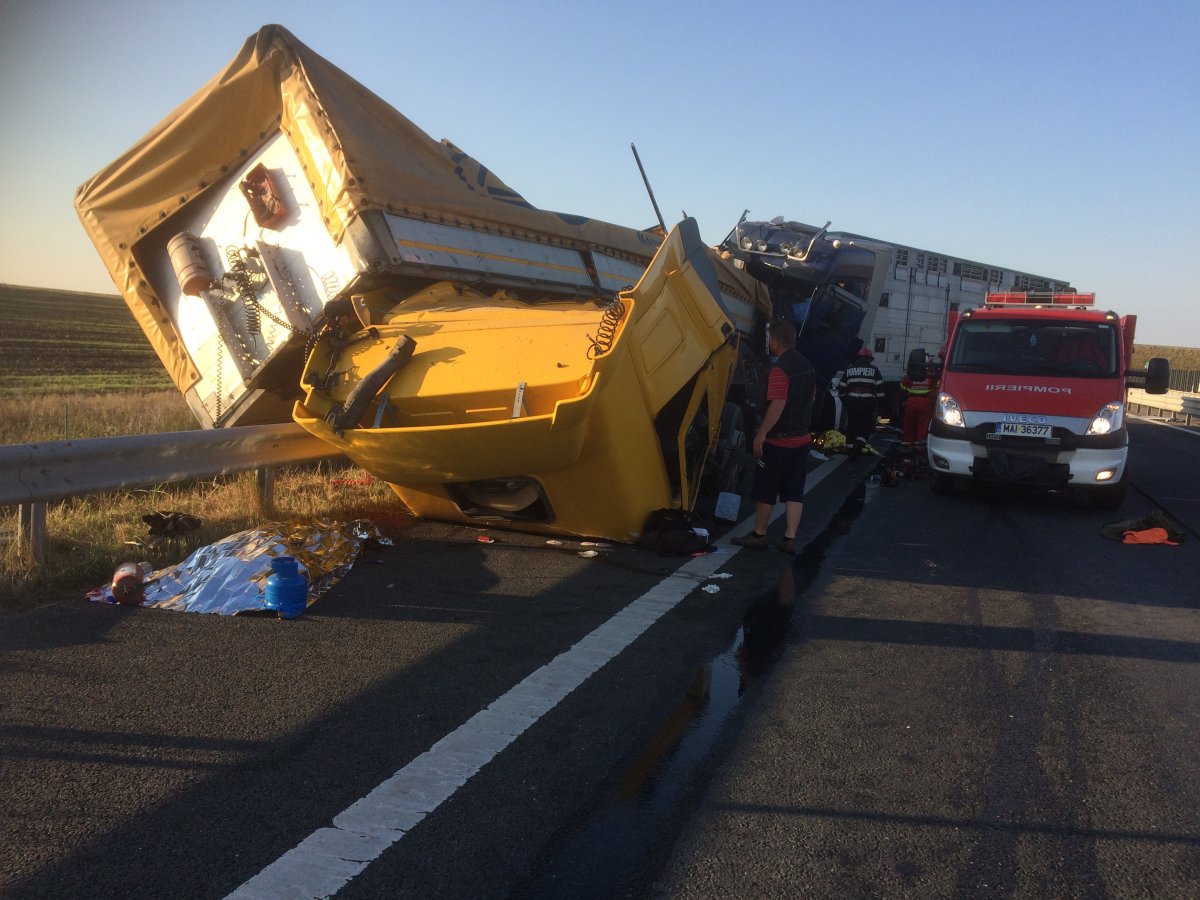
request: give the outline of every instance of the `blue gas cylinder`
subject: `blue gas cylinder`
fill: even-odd
[[[277,612],[280,618],[289,619],[299,616],[306,609],[308,594],[308,579],[299,571],[296,559],[290,556],[279,556],[271,561],[272,573],[266,581],[266,608]]]

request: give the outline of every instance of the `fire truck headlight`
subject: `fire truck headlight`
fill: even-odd
[[[960,406],[955,398],[947,393],[940,393],[937,398],[936,409],[936,415],[939,420],[951,427],[964,427],[964,420]]]
[[[1121,428],[1123,424],[1124,406],[1119,402],[1111,402],[1102,407],[1093,419],[1086,434],[1093,435],[1102,435],[1111,433]]]

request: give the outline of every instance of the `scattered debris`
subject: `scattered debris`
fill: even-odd
[[[191,532],[199,529],[203,523],[199,517],[189,514],[176,511],[155,511],[141,517],[142,521],[148,525],[150,536],[175,536]]]
[[[824,458],[828,458],[828,454],[844,453],[846,449],[846,442],[844,434],[836,430],[831,429],[821,434],[816,436],[813,443],[815,450],[824,454]]]
[[[742,499],[739,494],[725,491],[719,493],[714,512],[714,517],[722,521],[731,522],[737,521]]]
[[[639,545],[643,548],[656,551],[661,555],[690,555],[709,552],[709,533],[696,514],[684,509],[664,508],[651,513],[639,537]]]
[[[1145,516],[1107,524],[1102,527],[1101,534],[1108,539],[1124,543],[1177,545],[1184,540],[1185,534],[1178,524],[1168,516],[1164,510],[1157,509]]]
[[[153,568],[149,562],[136,563],[126,562],[117,567],[114,573],[111,588],[112,595],[117,603],[124,605],[140,606],[143,602],[146,582],[152,580]]]

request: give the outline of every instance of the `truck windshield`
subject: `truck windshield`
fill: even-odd
[[[1001,321],[967,320],[960,321],[947,367],[952,371],[1025,375],[1097,378],[1115,376],[1117,367],[1117,333],[1111,325],[1103,323],[1032,320],[1011,320]]]

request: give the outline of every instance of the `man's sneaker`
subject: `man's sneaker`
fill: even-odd
[[[738,546],[754,548],[765,548],[768,542],[766,535],[761,535],[752,531],[748,533],[732,539],[731,543]]]
[[[793,553],[795,549],[795,539],[784,536],[779,539],[775,545],[776,549],[788,553]]]

